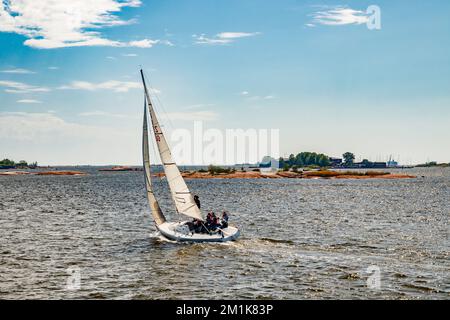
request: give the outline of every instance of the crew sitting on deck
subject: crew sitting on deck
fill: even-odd
[[[208,233],[215,232],[219,229],[224,229],[228,228],[228,223],[229,217],[227,213],[223,211],[222,218],[217,217],[214,212],[208,212],[205,224],[201,220],[195,219],[193,221],[186,224],[189,228],[189,230],[192,234],[197,233],[202,233],[206,234]]]
[[[189,227],[189,231],[193,234],[202,232],[203,225],[201,221],[197,219],[195,219],[191,222],[188,222],[187,225]]]
[[[221,222],[221,228],[224,229],[228,228],[228,224],[229,218],[228,214],[225,212],[223,212]]]
[[[215,215],[214,211],[211,216],[211,219],[209,229],[212,231],[216,231],[217,229],[220,225],[218,222],[219,222],[218,219],[219,218]]]

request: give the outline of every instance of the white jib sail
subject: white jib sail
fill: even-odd
[[[147,193],[148,202],[151,209],[153,218],[157,226],[159,226],[166,222],[166,220],[164,216],[156,198],[153,192],[152,186],[150,165],[149,146],[148,132],[147,115],[147,102],[145,102],[144,108],[143,131],[143,139],[142,143],[143,159],[145,180]]]
[[[151,101],[146,85],[142,69],[141,74],[143,82],[149,110],[153,131],[155,135],[155,139],[164,169],[165,173],[177,211],[181,214],[204,221],[200,210],[197,206],[195,202],[192,194],[188,188],[176,164],[173,159],[171,152],[165,137],[162,131]]]

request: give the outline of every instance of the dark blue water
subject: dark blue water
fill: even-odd
[[[403,180],[193,180],[187,182],[195,193],[200,195],[204,210],[229,210],[233,223],[242,229],[242,237],[238,242],[225,244],[200,244],[192,245],[172,243],[161,239],[155,231],[147,205],[141,172],[117,173],[100,173],[94,168],[80,168],[90,173],[86,176],[28,176],[0,177],[0,298],[75,299],[85,298],[100,299],[208,299],[212,298],[255,299],[271,298],[278,299],[448,299],[450,295],[449,223],[450,219],[450,169],[412,169],[405,172],[419,175],[419,179]],[[164,181],[156,180],[155,187],[164,212],[174,220],[182,218],[169,214],[174,211]]]

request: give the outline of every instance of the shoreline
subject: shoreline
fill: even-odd
[[[230,173],[212,174],[208,172],[200,172],[196,171],[186,172],[182,172],[182,177],[189,180],[202,179],[356,179],[360,180],[365,179],[412,179],[417,178],[417,176],[405,174],[371,171],[364,172],[348,171],[334,171],[322,170],[322,171],[292,172],[287,172],[283,171],[270,173],[264,173],[255,171],[245,172],[236,172]],[[20,171],[6,171],[4,172],[0,172],[0,176],[17,176],[26,175],[49,176],[84,176],[90,173],[79,171],[40,171],[36,172]],[[119,168],[115,169],[98,170],[102,172],[138,172],[138,169]],[[156,173],[151,175],[160,178],[165,177],[164,173]]]
[[[0,176],[16,176],[27,175],[48,176],[82,176],[87,175],[89,174],[85,172],[75,171],[42,171],[38,172],[18,171],[7,171],[3,172],[0,172]]]
[[[358,180],[367,179],[412,179],[417,178],[417,176],[405,174],[396,174],[384,172],[367,172],[363,173],[355,172],[320,171],[319,171],[311,171],[307,172],[301,172],[297,173],[293,172],[280,172],[272,173],[250,172],[241,172],[218,174],[212,174],[208,172],[204,173],[200,172],[186,172],[182,173],[183,178],[188,179],[360,179]],[[159,177],[164,177],[165,173],[156,174]]]

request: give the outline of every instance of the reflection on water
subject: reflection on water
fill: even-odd
[[[232,222],[242,227],[242,237],[238,242],[222,244],[179,244],[165,240],[158,235],[152,223],[147,205],[141,173],[99,173],[89,168],[91,175],[79,177],[54,177],[32,176],[0,177],[0,298],[125,299],[209,299],[213,298],[254,299],[391,298],[450,298],[449,228],[450,208],[450,169],[407,170],[421,177],[413,180],[240,180],[188,181],[193,191],[201,196],[202,207],[218,211],[226,209],[231,212]],[[164,211],[169,214],[173,209],[165,183],[157,181],[155,186]],[[367,288],[368,266],[380,267],[381,285],[379,290]],[[70,285],[71,270],[79,270],[80,286],[74,290]]]

